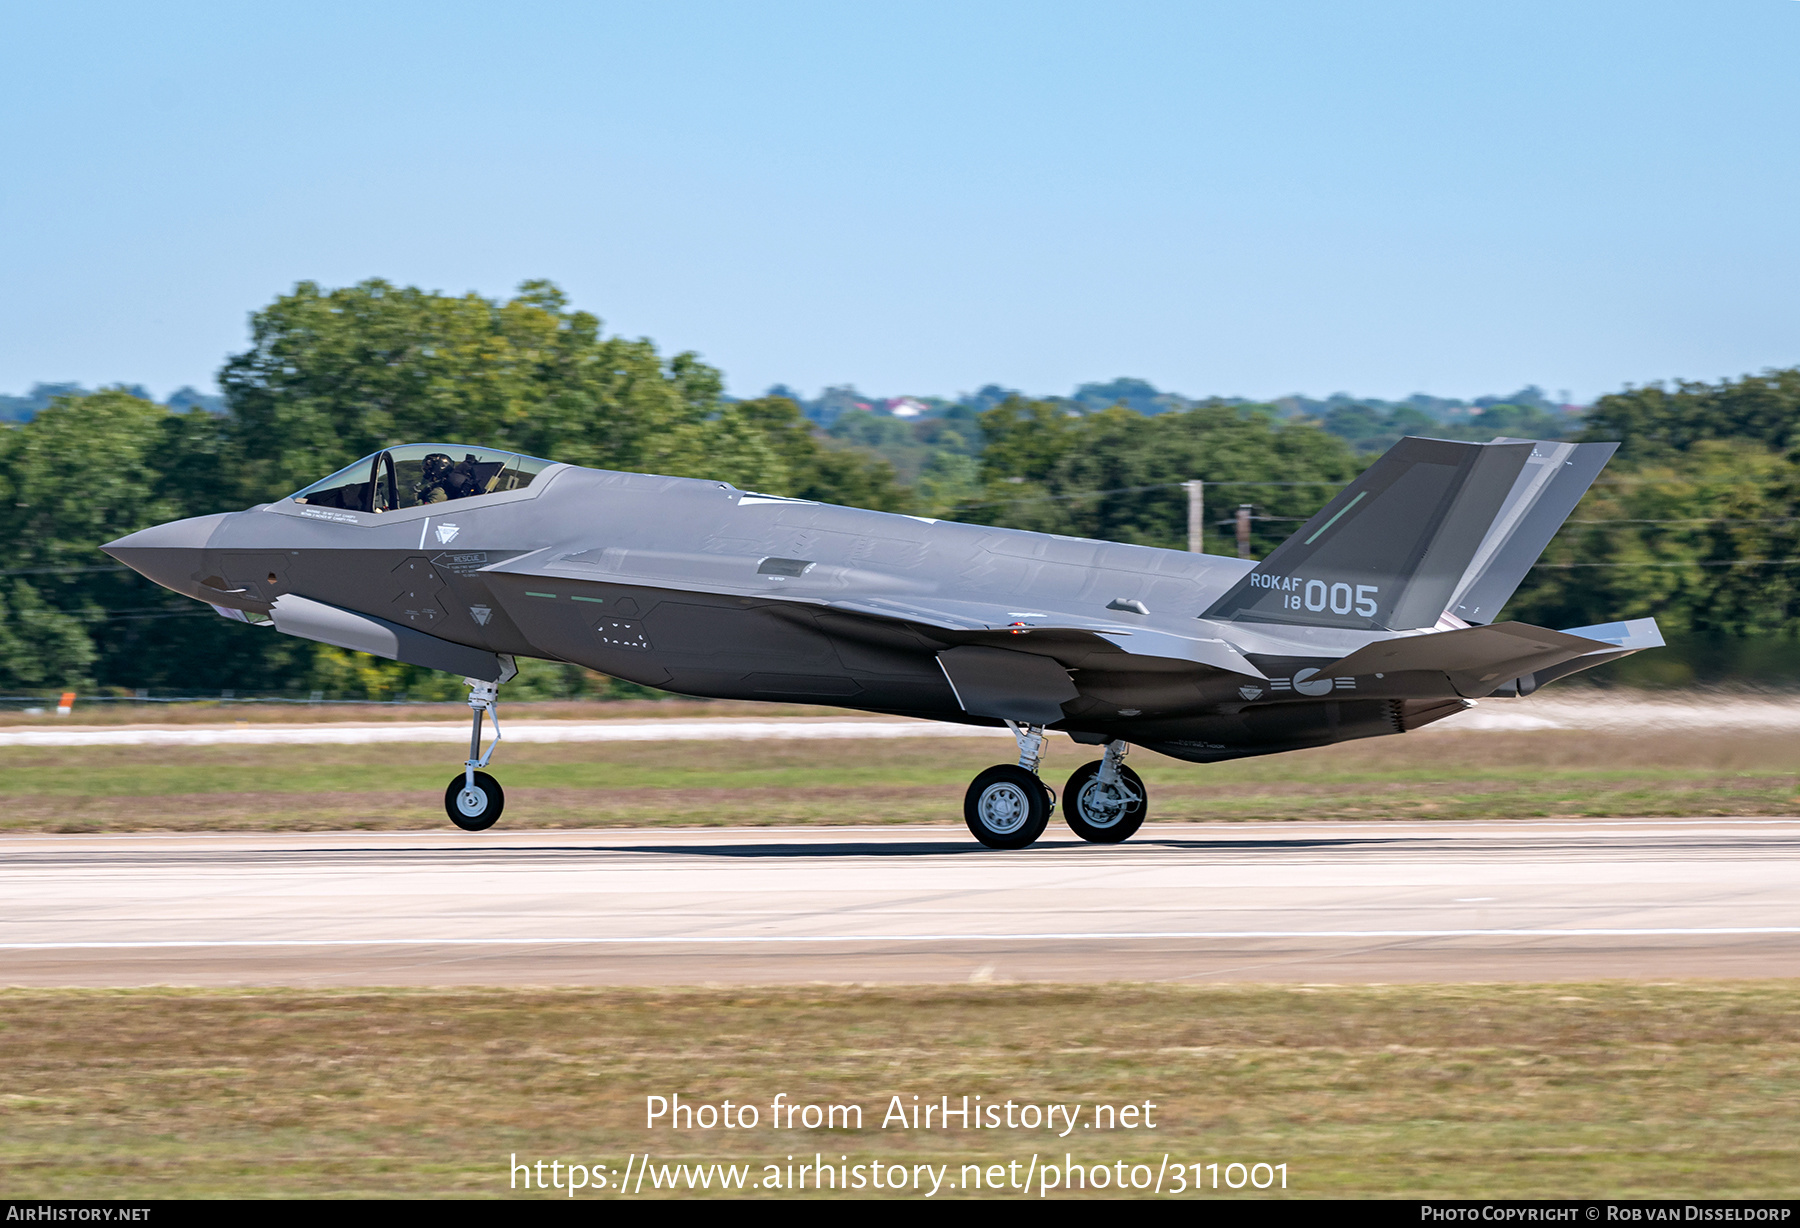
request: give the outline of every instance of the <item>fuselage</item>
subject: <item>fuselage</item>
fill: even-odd
[[[1089,743],[1121,738],[1192,759],[1222,759],[1400,731],[1468,706],[1437,671],[1328,679],[1317,669],[1387,635],[1375,631],[1213,622],[1200,615],[1256,565],[1250,561],[862,510],[744,492],[719,482],[548,465],[521,489],[377,512],[287,499],[248,510],[161,525],[109,544],[109,553],[166,587],[257,621],[288,595],[324,603],[487,652],[553,659],[687,695],[829,705],[941,720],[996,724],[960,694],[938,656],[957,647],[985,646],[1053,658],[1075,689],[1053,726]]]

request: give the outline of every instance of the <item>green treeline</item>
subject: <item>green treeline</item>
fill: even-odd
[[[595,316],[570,309],[548,283],[529,282],[508,302],[438,295],[372,281],[332,292],[305,283],[252,318],[252,346],[228,359],[220,377],[228,410],[172,412],[121,389],[59,398],[27,423],[7,426],[0,507],[12,559],[0,573],[0,690],[12,693],[71,687],[207,694],[227,690],[355,697],[454,697],[456,680],[232,624],[111,564],[96,546],[137,528],[184,516],[234,510],[279,498],[387,444],[409,440],[483,443],[587,465],[718,478],[735,484],[882,509],[908,505],[888,466],[858,451],[826,448],[786,400],[727,402],[718,372],[686,353],[664,359],[649,341],[604,336]],[[522,696],[583,693],[595,682],[571,667],[534,666],[514,689]]]
[[[1264,555],[1371,459],[1314,418],[1284,416],[1278,407],[1211,402],[1148,417],[1122,405],[1087,414],[1024,398],[910,422],[883,418],[835,438],[821,433],[788,398],[726,399],[720,374],[689,353],[663,357],[649,340],[611,336],[547,282],[528,282],[508,301],[448,296],[372,281],[332,291],[305,282],[253,316],[251,344],[220,372],[226,412],[172,411],[124,389],[60,396],[28,422],[0,426],[10,436],[0,464],[0,515],[13,552],[0,575],[0,692],[40,693],[65,687],[192,694],[275,693],[350,698],[454,698],[456,680],[231,623],[112,565],[96,546],[145,525],[275,500],[385,445],[416,441],[473,442],[584,465],[728,480],[739,487],[871,508],[1177,548],[1187,543],[1186,479],[1206,480],[1208,551],[1231,553],[1236,506],[1252,505],[1253,554]],[[1506,613],[1554,627],[1653,614],[1679,650],[1634,658],[1638,678],[1675,682],[1719,676],[1800,677],[1794,506],[1800,450],[1800,369],[1718,383],[1632,389],[1602,398],[1587,417],[1585,438],[1623,440],[1621,452]],[[631,691],[571,667],[538,663],[508,689],[515,699]],[[873,449],[902,458],[902,474]]]
[[[1573,626],[1609,618],[1655,616],[1671,644],[1670,650],[1641,654],[1611,668],[1615,676],[1662,683],[1724,680],[1791,684],[1800,680],[1800,470],[1800,367],[1707,384],[1693,382],[1631,389],[1600,398],[1587,414],[1582,439],[1620,441],[1620,450],[1506,612],[1507,616],[1551,626]]]

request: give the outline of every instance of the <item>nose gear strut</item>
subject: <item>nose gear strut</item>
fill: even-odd
[[[503,737],[497,713],[498,687],[518,674],[511,655],[500,655],[502,670],[500,678],[490,681],[468,677],[463,680],[470,690],[468,703],[473,713],[469,754],[462,773],[451,781],[446,791],[445,806],[448,816],[460,828],[470,831],[484,830],[498,821],[504,806],[504,794],[497,780],[481,769],[487,766]],[[493,739],[484,754],[480,747],[484,718],[492,721]]]

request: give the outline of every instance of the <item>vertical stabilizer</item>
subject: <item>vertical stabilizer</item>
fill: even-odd
[[[1489,555],[1489,562],[1467,585],[1463,582],[1519,484],[1537,445],[1527,440],[1479,444],[1410,437],[1401,440],[1205,612],[1203,618],[1375,630],[1407,630],[1434,626],[1460,591],[1489,594],[1488,574],[1499,584],[1515,560],[1505,538]],[[1537,524],[1528,511],[1520,516],[1517,537],[1525,523]]]
[[[1450,600],[1448,611],[1469,624],[1487,624],[1493,621],[1618,447],[1616,443],[1559,443],[1502,439],[1495,443],[1533,442],[1533,451]]]

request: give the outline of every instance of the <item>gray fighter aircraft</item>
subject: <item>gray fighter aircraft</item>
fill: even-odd
[[[1651,618],[1557,631],[1494,619],[1616,446],[1500,439],[1488,444],[1404,438],[1262,562],[858,510],[738,490],[722,482],[592,470],[485,448],[426,443],[385,449],[279,502],[147,528],[106,545],[107,553],[163,586],[212,605],[221,615],[284,633],[465,676],[474,717],[469,758],[445,791],[448,817],[467,831],[488,828],[502,813],[503,791],[485,769],[499,739],[496,697],[519,655],[572,663],[647,685],[698,696],[821,704],[1012,729],[1020,758],[982,771],[966,792],[965,821],[983,845],[1022,849],[1042,834],[1056,801],[1037,773],[1047,730],[1104,750],[1070,777],[1060,793],[1065,820],[1085,841],[1125,841],[1147,817],[1147,789],[1123,760],[1128,743],[1199,764],[1405,732],[1465,710],[1479,697],[1523,695],[1564,675],[1663,643]],[[495,740],[481,753],[485,716]]]

